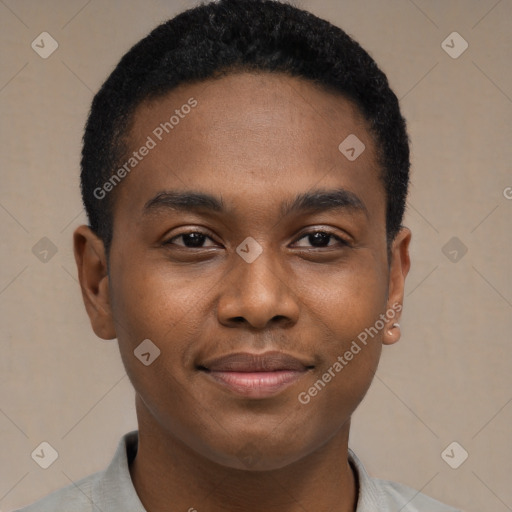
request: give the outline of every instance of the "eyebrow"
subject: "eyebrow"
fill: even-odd
[[[285,200],[280,206],[280,215],[284,217],[295,213],[316,213],[337,210],[349,210],[364,213],[368,218],[368,210],[360,198],[352,192],[342,188],[327,190],[314,190],[299,194],[292,200]],[[197,211],[210,211],[220,213],[225,213],[226,209],[222,198],[198,191],[162,191],[146,202],[143,208],[143,215],[159,210],[170,210],[186,212]]]

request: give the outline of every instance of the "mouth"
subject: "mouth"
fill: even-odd
[[[196,367],[208,378],[219,384],[227,391],[249,398],[265,398],[273,396],[283,391],[298,381],[314,367],[290,355],[280,352],[267,352],[262,354],[246,353],[236,353],[202,363]]]

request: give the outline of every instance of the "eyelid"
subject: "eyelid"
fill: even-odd
[[[347,238],[349,237],[343,237],[336,233],[331,229],[323,227],[311,227],[304,231],[294,240],[293,244],[312,234],[318,233],[322,233],[330,236],[337,240],[342,245],[350,246],[351,242]],[[173,245],[173,240],[187,234],[200,234],[211,240],[212,242],[217,243],[209,230],[205,228],[190,228],[178,233],[169,238],[166,238],[162,243],[162,245]],[[207,249],[212,247],[200,247],[196,249]],[[189,247],[178,245],[178,246],[190,249]],[[313,249],[320,249],[313,246],[310,247]]]
[[[181,236],[191,234],[199,234],[203,235],[211,240],[212,242],[217,243],[211,232],[205,228],[190,228],[182,231],[176,234],[174,234],[170,237],[165,237],[161,245],[172,245],[173,243],[172,241]],[[186,248],[188,247],[182,246]]]
[[[334,238],[343,245],[349,246],[351,242],[348,239],[348,234],[346,238],[342,236],[330,229],[322,227],[315,227],[309,229],[301,234],[296,238],[295,243],[307,236],[313,234],[318,233],[322,233],[330,236]]]

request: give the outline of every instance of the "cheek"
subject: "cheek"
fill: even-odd
[[[321,330],[318,347],[321,363],[317,370],[313,386],[305,391],[303,402],[310,400],[318,402],[315,407],[338,411],[340,415],[352,412],[363,397],[371,383],[379,361],[382,345],[382,338],[385,323],[380,316],[386,313],[387,293],[387,276],[383,267],[379,273],[377,264],[373,261],[356,270],[351,268],[323,280],[323,286],[311,295],[314,311],[321,316],[317,322]]]
[[[177,391],[180,385],[188,385],[189,372],[192,356],[193,340],[200,338],[200,333],[204,330],[205,312],[209,305],[204,290],[214,286],[203,279],[194,280],[173,268],[171,272],[167,266],[138,263],[134,258],[132,262],[122,261],[115,267],[116,271],[112,273],[111,287],[112,309],[115,320],[121,355],[126,369],[135,388],[144,394],[144,389],[156,389],[159,385]],[[143,340],[150,340],[155,347],[146,342],[152,352],[158,353],[158,358],[147,367],[136,357]]]
[[[378,366],[382,347],[380,330],[374,328],[382,312],[381,301],[377,301],[370,296],[361,293],[361,300],[355,300],[359,296],[352,294],[348,296],[338,293],[339,306],[325,312],[325,322],[329,321],[328,325],[329,331],[320,341],[318,351],[321,361],[308,383],[297,394],[297,400],[302,406],[308,420],[304,422],[306,436],[313,438],[328,438],[340,429],[350,418],[368,391]]]
[[[187,324],[204,292],[204,279],[199,283],[175,268],[171,270],[168,265],[164,265],[132,260],[131,262],[123,261],[116,268],[116,272],[112,274],[111,291],[113,314],[118,322],[128,327],[121,333],[125,335],[127,330],[133,338],[150,337],[161,338],[171,330]]]
[[[143,267],[134,265],[131,269],[124,263],[124,268],[118,267],[117,272],[112,278],[113,313],[116,323],[120,353],[124,366],[132,384],[145,408],[162,423],[169,423],[169,414],[173,417],[181,417],[190,407],[186,399],[189,394],[186,371],[183,362],[183,355],[186,350],[186,342],[189,338],[189,327],[193,324],[186,314],[188,304],[179,289],[175,289],[172,281],[148,266]]]
[[[384,313],[387,302],[387,273],[385,263],[376,261],[369,250],[362,257],[330,273],[324,274],[314,287],[309,285],[308,302],[308,308],[316,314],[320,315],[322,323],[341,344],[355,338],[365,329],[374,325],[380,314]]]

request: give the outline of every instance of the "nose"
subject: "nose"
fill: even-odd
[[[293,274],[285,271],[277,256],[268,249],[264,249],[258,258],[250,264],[237,254],[234,255],[233,267],[221,285],[221,291],[217,311],[219,322],[227,326],[233,327],[242,323],[256,329],[268,328],[270,323],[278,323],[288,327],[297,322],[301,303],[293,289],[293,283],[290,278]]]

